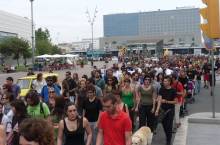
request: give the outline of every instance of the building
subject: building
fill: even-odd
[[[135,46],[143,49],[143,47],[153,43],[155,44],[163,39],[163,46],[169,48],[192,47],[202,47],[202,40],[200,28],[200,16],[198,8],[180,8],[182,9],[169,10],[161,11],[161,10],[149,12],[130,13],[120,14],[116,14],[104,15],[103,22],[104,20],[104,37],[100,39],[100,48],[109,49],[116,49],[120,46],[128,46],[126,47]]]
[[[87,38],[85,39],[80,40],[82,41],[77,41],[72,43],[74,49],[75,47],[75,50],[88,50],[92,49],[92,39],[91,38]],[[99,38],[94,38],[93,41],[93,49],[99,49]]]
[[[70,43],[62,43],[58,44],[58,47],[62,49],[62,51],[66,53],[70,53],[76,51],[76,52],[79,51],[87,51],[91,50],[92,46],[91,47],[92,43],[92,40],[90,39],[82,39],[81,41],[77,41]],[[99,48],[99,43],[100,45],[99,38],[94,38],[93,42],[93,46],[94,50],[98,50]]]
[[[0,40],[8,36],[16,36],[22,38],[31,42],[31,35],[32,31],[31,26],[31,20],[27,18],[19,16],[6,12],[0,10]]]

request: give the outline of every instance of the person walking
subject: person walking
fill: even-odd
[[[176,96],[178,100],[176,104],[175,105],[175,128],[179,128],[181,124],[180,119],[180,108],[183,103],[184,89],[182,83],[177,80],[177,76],[176,74],[172,74],[172,88],[176,90],[177,96]]]
[[[33,89],[37,90],[38,93],[41,93],[43,86],[47,85],[46,84],[46,81],[44,80],[43,75],[42,73],[38,73],[37,75],[37,79],[33,81],[33,87],[32,85]]]
[[[156,104],[157,94],[154,88],[151,83],[151,77],[148,75],[147,74],[144,78],[144,84],[138,87],[137,91],[137,95],[138,105],[137,104],[139,115],[139,128],[146,125],[146,118],[147,120],[147,125],[151,130],[153,133],[155,129],[155,123],[156,119],[154,114],[155,110],[157,113],[159,110],[159,105],[156,109]]]
[[[158,104],[162,104],[161,105],[161,110],[162,109],[164,113],[164,117],[162,121],[162,125],[164,129],[166,137],[166,145],[171,145],[172,136],[173,122],[175,109],[175,105],[177,102],[177,97],[176,99],[177,93],[176,95],[176,90],[171,87],[171,78],[167,76],[165,78],[164,76],[163,86],[165,86],[161,88],[159,92],[158,100]],[[158,113],[157,111],[155,114]]]
[[[133,87],[132,88],[130,79],[125,79],[124,82],[125,85],[124,86],[121,90],[121,97],[123,102],[128,106],[129,114],[130,118],[132,122],[132,127],[134,130],[134,114],[136,102],[135,95],[135,91]]]
[[[83,104],[83,111],[84,117],[86,117],[88,119],[90,126],[92,130],[92,144],[90,145],[95,145],[96,141],[97,133],[97,125],[100,113],[101,113],[102,109],[102,105],[100,99],[96,97],[95,92],[95,87],[92,85],[88,86],[87,87],[87,97]]]
[[[36,90],[30,90],[27,95],[26,94],[25,100],[27,103],[27,112],[29,117],[34,118],[42,118],[46,119],[50,114],[50,111],[46,103],[40,101],[40,96],[37,92]]]
[[[99,128],[98,132],[96,145],[106,145],[131,145],[131,141],[132,127],[131,121],[128,115],[124,112],[117,109],[118,103],[117,105],[117,101],[114,95],[112,94],[107,94],[103,99],[103,107],[105,111],[102,113],[101,113],[99,122],[98,127]]]
[[[55,84],[54,85],[53,78],[51,77],[49,77],[45,80],[47,81],[47,85],[46,85],[42,88],[41,95],[43,102],[47,103],[48,105],[49,101],[49,90],[50,88],[54,88],[54,90],[57,96],[60,96],[60,91],[59,87]]]
[[[92,136],[92,132],[89,123],[87,119],[78,115],[76,106],[74,103],[70,102],[69,101],[65,108],[65,112],[67,116],[62,120],[59,123],[58,136],[57,141],[57,145],[89,145],[91,144]],[[85,144],[84,138],[85,132],[87,135],[87,140]],[[65,135],[65,142],[63,142],[64,138],[63,138]]]

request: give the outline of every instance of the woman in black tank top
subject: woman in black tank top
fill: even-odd
[[[66,111],[67,117],[60,121],[59,126],[58,137],[57,141],[57,145],[89,145],[91,144],[92,134],[91,129],[88,122],[86,118],[78,116],[77,110],[75,105],[73,103],[69,102],[66,107]],[[84,138],[85,131],[87,134],[87,139],[86,144]],[[63,144],[63,136],[65,136],[65,140]]]

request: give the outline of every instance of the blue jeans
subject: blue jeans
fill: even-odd
[[[200,93],[201,87],[201,80],[196,80],[195,85],[195,93],[198,94]]]
[[[92,130],[92,141],[91,145],[96,145],[96,141],[98,130],[96,126],[96,123],[98,122],[89,122],[90,126]]]

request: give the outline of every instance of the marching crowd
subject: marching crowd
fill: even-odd
[[[206,57],[185,56],[171,57],[173,58],[166,57],[159,59],[159,61],[146,60],[142,59],[136,62],[131,62],[119,64],[115,64],[110,68],[103,67],[102,69],[94,68],[91,72],[91,76],[83,75],[79,78],[77,73],[72,73],[67,70],[65,78],[60,84],[55,77],[47,77],[44,81],[42,73],[37,74],[37,79],[32,83],[32,88],[24,98],[20,98],[20,87],[14,83],[12,77],[8,77],[2,87],[0,95],[0,122],[3,126],[0,126],[0,144],[7,145],[83,145],[132,145],[131,137],[133,132],[143,126],[148,126],[152,133],[156,134],[158,122],[162,124],[166,137],[166,144],[171,145],[172,135],[181,125],[180,118],[187,114],[187,104],[195,101],[194,96],[199,94],[202,87],[200,82],[204,79],[204,88],[209,88],[212,83],[211,74],[211,65]],[[220,65],[218,58],[215,63],[215,71],[219,71]]]

